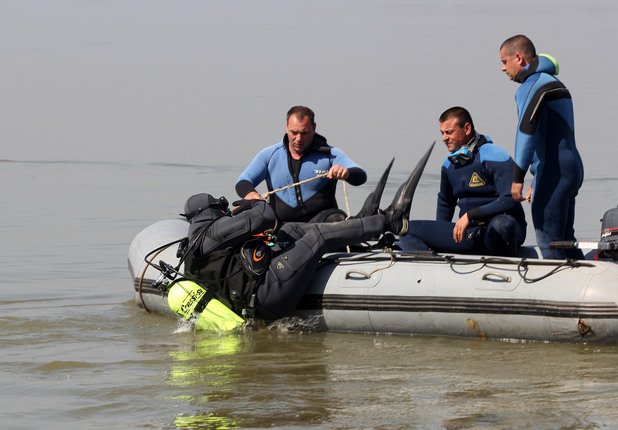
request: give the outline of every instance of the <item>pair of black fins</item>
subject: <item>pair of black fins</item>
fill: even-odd
[[[406,181],[398,189],[391,204],[383,211],[386,218],[386,228],[390,231],[401,236],[407,234],[409,220],[410,210],[414,194],[428,160],[435,145],[435,140],[418,163]],[[394,157],[387,167],[379,181],[374,191],[369,194],[364,203],[360,211],[356,217],[360,218],[378,213],[380,201],[394,160]]]

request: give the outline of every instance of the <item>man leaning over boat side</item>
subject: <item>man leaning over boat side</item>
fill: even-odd
[[[531,211],[538,245],[544,258],[559,259],[571,258],[584,259],[580,249],[555,249],[548,246],[551,241],[576,241],[574,231],[575,199],[583,181],[583,164],[575,144],[573,104],[570,92],[555,76],[560,71],[556,59],[546,54],[537,54],[533,43],[525,35],[516,35],[504,41],[500,48],[500,57],[503,72],[513,81],[521,84],[515,95],[518,117],[514,155],[514,172],[511,192],[515,200],[531,202]],[[534,178],[525,198],[523,196],[523,182],[529,168]]]
[[[409,233],[400,239],[400,247],[405,251],[427,251],[514,256],[525,240],[526,230],[525,216],[522,205],[511,197],[511,189],[513,161],[506,151],[493,143],[490,137],[477,133],[470,113],[464,108],[456,106],[448,109],[439,116],[441,135],[449,153],[442,165],[440,188],[437,199],[436,220],[420,220],[410,221]],[[456,207],[459,207],[459,220],[452,222]]]
[[[239,196],[246,200],[261,199],[260,195],[255,188],[265,180],[269,192],[302,181],[307,182],[276,192],[269,197],[279,222],[327,222],[340,221],[346,218],[346,214],[338,208],[335,196],[337,181],[343,180],[354,186],[363,185],[367,179],[366,172],[346,155],[342,150],[328,145],[326,138],[316,132],[315,114],[310,108],[303,106],[294,106],[287,112],[285,133],[281,141],[260,151],[240,175],[236,183],[236,190]],[[311,180],[320,174],[326,176]]]
[[[368,196],[359,214],[343,221],[330,223],[302,223],[292,222],[284,224],[275,237],[267,233],[275,223],[276,217],[273,209],[266,201],[258,199],[234,201],[235,209],[230,213],[226,198],[216,199],[204,192],[190,197],[185,204],[185,216],[189,222],[188,234],[189,244],[183,252],[186,273],[196,278],[214,291],[215,297],[239,315],[253,315],[262,319],[275,319],[290,314],[296,307],[310,283],[323,255],[348,245],[357,244],[376,238],[386,232],[402,235],[406,233],[413,194],[423,169],[431,152],[432,146],[407,180],[398,190],[391,204],[384,210],[379,210],[379,203],[390,168],[390,164],[375,190]]]

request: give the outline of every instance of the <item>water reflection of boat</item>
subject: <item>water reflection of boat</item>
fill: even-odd
[[[328,254],[297,309],[297,317],[315,320],[315,330],[361,332],[382,332],[421,335],[472,336],[496,339],[517,339],[564,342],[618,343],[618,264],[614,261],[564,261],[539,259],[534,248],[523,248],[521,258],[432,254],[406,254],[399,252],[361,252]],[[172,219],[157,222],[140,232],[132,242],[129,253],[129,268],[134,281],[136,302],[149,311],[175,316],[168,306],[165,292],[153,286],[160,273],[145,263],[145,256],[163,245],[186,235],[187,225],[184,220]],[[178,262],[175,246],[161,249],[153,258],[173,265]]]

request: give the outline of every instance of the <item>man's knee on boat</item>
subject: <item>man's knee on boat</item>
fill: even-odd
[[[522,242],[520,229],[514,218],[509,215],[503,214],[492,218],[488,224],[484,239],[484,243],[488,253],[492,255],[500,255],[513,256],[517,255],[518,249]]]

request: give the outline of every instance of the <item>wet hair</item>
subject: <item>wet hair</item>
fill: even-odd
[[[507,55],[511,56],[518,52],[522,54],[524,58],[527,62],[530,62],[537,56],[535,47],[531,40],[524,35],[515,35],[505,40],[501,45],[500,50],[504,50]]]
[[[291,116],[296,116],[299,121],[302,121],[305,117],[309,117],[312,125],[315,125],[315,115],[313,111],[309,108],[305,106],[299,106],[294,106],[287,111],[286,120],[286,124]]]
[[[446,110],[440,115],[439,120],[440,123],[451,119],[455,119],[458,121],[458,125],[463,128],[466,123],[470,123],[472,127],[472,132],[475,132],[474,124],[471,116],[469,112],[463,107],[456,106],[450,108]]]

